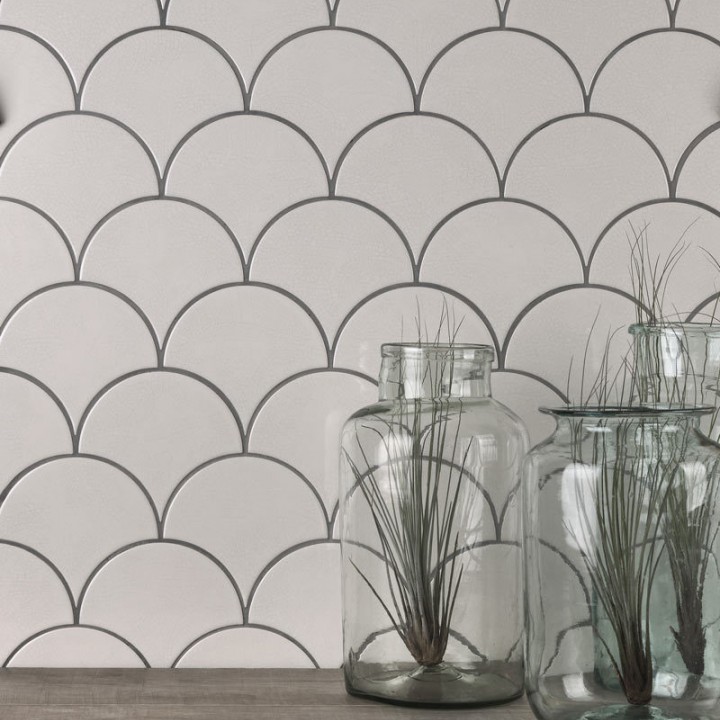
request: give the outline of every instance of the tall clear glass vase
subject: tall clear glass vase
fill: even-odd
[[[527,692],[532,709],[541,720],[591,720],[613,718],[684,720],[720,717],[720,613],[719,518],[720,449],[697,430],[701,419],[711,408],[583,408],[548,409],[557,422],[556,432],[529,452],[525,465],[524,522],[526,584]]]
[[[341,466],[341,533],[343,564],[343,618],[346,684],[348,692],[412,706],[470,705],[508,701],[523,693],[520,499],[519,494],[522,459],[527,449],[527,434],[518,418],[490,396],[491,347],[475,345],[395,344],[383,346],[378,403],[354,413],[343,430]]]

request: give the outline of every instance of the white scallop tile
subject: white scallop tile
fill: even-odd
[[[325,200],[301,206],[278,219],[263,236],[253,257],[250,279],[281,286],[305,302],[319,319],[328,336],[334,335],[341,321],[356,303],[373,292],[393,283],[412,281],[412,261],[401,239],[389,223],[376,213],[358,204],[339,200]]]
[[[508,170],[506,194],[538,204],[555,214],[574,234],[586,257],[603,228],[628,206],[651,199],[668,197],[668,183],[659,160],[649,145],[633,131],[609,119],[594,117],[574,117],[556,122],[543,129],[523,145]]]
[[[335,366],[359,371],[373,378],[377,377],[380,366],[380,347],[381,343],[418,340],[416,322],[419,316],[432,338],[440,324],[446,303],[457,329],[456,342],[493,344],[489,330],[474,310],[463,301],[437,289],[419,286],[409,286],[383,292],[356,309],[349,317],[336,342]],[[423,328],[423,338],[427,334]]]
[[[706,203],[716,208],[720,206],[720,134],[719,130],[714,130],[699,142],[691,151],[679,174],[677,186],[677,197],[690,199]]]
[[[251,622],[270,626],[285,632],[294,638],[308,650],[321,667],[339,667],[342,661],[340,578],[340,546],[336,543],[323,543],[300,549],[283,558],[270,569],[257,588],[250,611]]]
[[[690,29],[713,36],[720,40],[720,7],[715,0],[682,0],[679,5],[676,16],[676,27]]]
[[[588,346],[583,397],[587,394],[599,372],[609,334],[617,333],[612,339],[609,355],[610,377],[619,371],[629,349],[629,340],[625,328],[635,320],[635,305],[628,299],[610,291],[593,288],[577,288],[564,291],[544,299],[524,315],[510,341],[506,361],[508,367],[533,373],[547,380],[564,394],[568,385],[568,375],[572,361],[570,395],[572,403],[580,401],[583,359]]]
[[[167,365],[193,371],[213,382],[227,395],[245,424],[265,394],[284,379],[298,372],[327,365],[327,357],[318,329],[308,314],[292,300],[275,290],[254,286],[236,286],[215,291],[191,306],[181,317],[169,336],[165,359]]]
[[[33,463],[47,457],[72,452],[72,439],[69,426],[61,410],[46,392],[29,380],[3,370],[0,374],[0,456],[4,459],[0,469],[0,490],[4,489],[14,476]]]
[[[253,627],[238,627],[220,631],[201,640],[184,653],[175,667],[184,668],[301,668],[311,669],[315,667],[308,655],[295,644],[283,636],[270,630]]]
[[[717,239],[720,234],[720,216],[697,206],[680,202],[664,202],[639,209],[622,216],[609,230],[600,243],[592,262],[590,278],[591,282],[613,286],[632,294],[632,285],[630,273],[632,250],[628,238],[647,227],[646,239],[650,249],[652,264],[658,258],[661,268],[682,240],[687,249],[678,260],[668,277],[665,294],[666,306],[663,314],[668,317],[678,315],[683,318],[704,299],[720,289],[720,277],[717,269],[708,259],[702,248],[712,251],[717,247]]]
[[[184,32],[168,30],[154,30],[130,36],[112,47],[103,54],[87,76],[82,97],[82,109],[106,114],[123,122],[137,132],[152,149],[160,166],[164,166],[173,149],[186,133],[206,119],[225,112],[240,111],[244,106],[240,84],[227,60],[214,48],[202,39]]]
[[[474,206],[457,214],[441,227],[428,246],[422,262],[420,280],[454,288],[475,303],[486,315],[501,340],[520,311],[538,295],[559,286],[583,281],[582,265],[576,249],[565,230],[555,221],[540,210],[518,203],[498,201]]]
[[[155,0],[124,0],[120,3],[110,0],[65,0],[61,3],[50,0],[3,0],[0,9],[0,23],[22,28],[40,36],[56,48],[68,64],[78,84],[93,58],[105,45],[121,35],[139,27],[157,25],[159,21],[158,10]]]
[[[584,108],[582,87],[572,68],[559,52],[538,38],[519,32],[498,31],[476,35],[461,42],[444,55],[430,73],[422,98],[422,109],[447,115],[463,123],[485,141],[499,166],[504,168],[513,150],[528,133],[545,122],[565,114],[582,112]]]
[[[80,114],[59,116],[40,123],[24,134],[11,147],[3,162],[0,174],[0,195],[21,198],[34,204],[53,217],[68,235],[77,254],[94,225],[110,210],[128,200],[157,193],[157,181],[150,159],[133,137],[124,130],[106,119]]]
[[[98,460],[79,457],[67,457],[43,464],[24,475],[12,488],[0,507],[0,537],[34,547],[57,566],[77,598],[91,572],[103,559],[119,548],[139,540],[156,538],[158,533],[156,521],[148,500],[132,479],[116,468]]]
[[[327,527],[320,504],[310,488],[292,471],[270,460],[253,457],[234,457],[215,462],[198,471],[180,490],[168,507],[164,536],[189,542],[204,548],[220,560],[232,574],[246,598],[261,569],[286,548],[309,540],[324,539],[327,535]],[[273,533],[266,532],[272,527]]]
[[[183,202],[168,200],[149,200],[128,207],[115,214],[101,226],[88,244],[81,268],[81,279],[107,285],[120,291],[136,303],[147,314],[160,338],[164,337],[173,319],[190,300],[206,290],[226,283],[242,281],[243,269],[239,252],[228,232],[209,213]]]
[[[497,177],[487,153],[469,133],[446,120],[428,116],[404,116],[383,123],[364,134],[350,150],[339,171],[336,193],[366,201],[388,214],[405,233],[416,255],[435,225],[452,210],[477,199],[498,196]]]
[[[0,322],[5,319],[14,306],[31,293],[53,283],[74,280],[73,262],[69,250],[57,230],[39,213],[17,202],[0,200],[0,290]]]
[[[556,44],[568,54],[580,72],[588,88],[596,71],[608,54],[625,40],[639,33],[658,28],[667,28],[669,24],[668,10],[664,0],[635,0],[631,3],[621,0],[576,0],[572,2],[558,3],[553,0],[511,0],[506,18],[508,27],[524,29],[541,35]]]
[[[340,437],[343,424],[353,412],[378,400],[376,385],[353,375],[328,371],[298,378],[276,392],[261,409],[251,432],[249,443],[251,451],[271,455],[287,462],[298,469],[316,487],[330,515],[338,497],[338,482],[337,473]]]
[[[451,13],[443,0],[395,0],[391,3],[384,0],[341,0],[336,17],[338,25],[355,28],[373,35],[390,46],[400,57],[408,68],[417,87],[434,57],[450,42],[473,30],[498,26],[499,20],[497,6],[493,0],[455,0]]]
[[[219,215],[233,229],[246,255],[261,230],[274,215],[297,201],[328,194],[327,179],[320,160],[306,140],[298,133],[279,120],[261,116],[243,115],[218,120],[203,128],[183,145],[168,172],[167,193],[195,200]]]
[[[61,65],[49,50],[32,38],[3,28],[0,32],[0,87],[2,91],[2,109],[3,121],[0,125],[0,155],[15,135],[31,122],[54,112],[73,110],[75,105],[71,82]]]
[[[76,424],[92,397],[113,379],[139,368],[157,365],[157,355],[150,332],[140,317],[131,306],[107,291],[88,286],[68,285],[44,291],[20,306],[12,315],[0,335],[0,365],[26,372],[40,380],[58,395]]]
[[[242,619],[240,602],[228,578],[212,560],[195,550],[177,544],[153,543],[128,549],[102,566],[89,585],[81,607],[80,618],[82,623],[103,627],[120,635],[136,647],[153,667],[168,667],[188,644],[200,635],[220,626],[240,623]]]
[[[613,115],[629,122],[642,131],[657,145],[670,168],[674,168],[683,151],[700,132],[720,119],[718,104],[714,94],[720,80],[720,47],[707,39],[689,33],[663,32],[640,38],[626,46],[613,57],[598,76],[591,102],[591,110]]]
[[[133,376],[115,385],[102,396],[91,410],[83,427],[80,440],[81,451],[114,460],[138,477],[150,493],[160,514],[174,488],[186,474],[205,461],[227,453],[239,452],[242,448],[239,429],[228,407],[214,391],[201,382],[178,373],[156,371]]]
[[[562,398],[545,384],[536,379],[515,372],[495,371],[491,377],[493,397],[504,404],[521,417],[529,433],[531,447],[548,437],[553,430],[556,423],[548,416],[537,411],[540,406],[555,407],[563,403]]]
[[[409,82],[398,63],[389,52],[367,37],[339,30],[328,30],[302,35],[276,51],[259,72],[252,96],[252,109],[270,112],[292,121],[305,131],[319,147],[329,166],[333,167],[344,148],[358,132],[380,118],[394,114],[413,110],[413,97]]]
[[[217,0],[200,4],[193,0],[171,0],[168,13],[168,24],[191,28],[206,35],[218,43],[234,59],[248,86],[261,60],[276,44],[296,33],[310,28],[328,24],[328,8],[324,0],[276,0],[272,2],[265,0]]]
[[[69,597],[61,581],[54,571],[42,560],[26,550],[0,543],[0,564],[7,581],[0,584],[0,606],[3,610],[0,614],[0,656],[2,663],[20,643],[30,636],[43,630],[57,625],[72,623],[73,615]]]
[[[136,652],[121,640],[108,633],[94,628],[80,627],[65,627],[49,631],[35,638],[22,647],[11,659],[9,667],[120,668],[145,668],[144,664]]]

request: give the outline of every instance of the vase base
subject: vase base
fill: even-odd
[[[673,712],[669,713],[651,705],[642,706],[624,705],[616,705],[612,706],[607,706],[597,710],[589,711],[583,714],[581,720],[684,720],[684,717],[676,716]]]
[[[396,704],[419,706],[479,706],[508,702],[522,695],[522,666],[518,663],[485,663],[472,668],[458,667],[448,662],[432,666],[415,666],[403,669],[385,667],[381,665],[363,666],[360,675],[357,667],[351,678],[346,675],[346,686],[349,693]]]

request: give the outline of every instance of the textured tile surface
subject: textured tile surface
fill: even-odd
[[[648,225],[653,250],[667,252],[684,232],[688,246],[667,293],[681,318],[712,310],[720,279],[700,248],[720,256],[720,16],[716,0],[505,0],[317,0],[2,0],[0,6],[0,494],[0,663],[12,666],[336,666],[340,661],[336,454],[339,429],[348,413],[375,398],[379,343],[412,336],[418,304],[432,327],[446,296],[463,322],[459,340],[490,343],[496,351],[495,395],[523,415],[536,442],[553,426],[536,408],[562,400],[571,355],[582,356],[589,325],[597,323],[596,343],[635,316],[628,277],[628,231]],[[570,613],[555,632],[583,633]],[[488,549],[499,568],[507,547]]]

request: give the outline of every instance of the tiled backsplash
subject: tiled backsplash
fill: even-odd
[[[667,253],[686,229],[690,248],[678,266],[667,295],[684,317],[701,312],[720,287],[720,277],[698,247],[720,253],[720,5],[708,0],[453,0],[170,0],[0,0],[0,486],[0,660],[10,665],[215,666],[231,665],[336,666],[340,663],[336,450],[338,429],[349,412],[375,398],[379,342],[413,336],[417,304],[432,327],[447,296],[462,323],[461,340],[491,343],[496,349],[495,395],[523,415],[537,441],[551,428],[535,407],[562,401],[570,356],[580,354],[599,308],[596,338],[632,320],[627,233],[646,224],[653,249]]]

